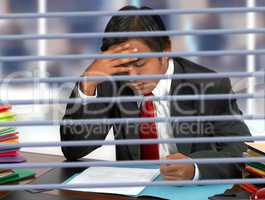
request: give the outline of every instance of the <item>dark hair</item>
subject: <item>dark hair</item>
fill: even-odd
[[[141,31],[163,31],[167,30],[160,16],[158,15],[149,15],[145,16],[113,16],[108,23],[105,29],[105,32],[120,32]],[[134,38],[141,39],[154,51],[163,51],[170,43],[170,39],[168,36],[156,37],[137,37],[137,36]],[[131,38],[122,37],[120,38],[116,37],[118,38],[103,38],[102,43],[101,49],[102,51],[106,51],[110,46],[124,42]],[[131,10],[152,10],[152,8],[146,7],[140,7],[140,8],[133,6],[126,6],[122,8],[118,11]]]

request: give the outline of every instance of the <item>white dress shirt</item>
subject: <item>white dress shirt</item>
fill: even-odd
[[[158,83],[157,85],[152,92],[154,96],[165,96],[170,95],[170,93],[171,79],[161,79]],[[156,123],[157,129],[158,138],[161,139],[167,139],[174,138],[173,131],[170,123]],[[169,107],[170,102],[168,101],[154,101],[154,103],[156,110],[156,116],[160,118],[161,117],[170,117],[170,105]],[[164,144],[159,144],[159,150],[160,158],[163,158],[171,154],[177,153],[178,151],[176,144],[170,144],[162,143]],[[166,75],[170,75],[174,74],[174,63],[173,59],[169,59],[168,70],[167,68]],[[95,91],[96,96],[88,96],[83,93],[80,89],[80,87],[78,88],[79,92],[79,96],[82,98],[92,98],[97,96],[97,91]],[[199,178],[199,170],[197,164],[195,164],[195,173],[193,181],[194,180],[198,180]],[[140,107],[139,102],[136,103],[138,103],[138,107]],[[109,130],[113,132],[113,129]]]

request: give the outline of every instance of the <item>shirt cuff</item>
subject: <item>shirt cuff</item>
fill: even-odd
[[[82,92],[82,90],[80,88],[80,82],[78,85],[78,91],[79,97],[84,98],[98,97],[97,96],[97,89],[95,89],[95,95],[93,96],[89,96]]]
[[[195,162],[194,166],[195,164],[195,174],[193,178],[193,181],[195,181],[199,180],[199,175],[200,175],[198,166]]]

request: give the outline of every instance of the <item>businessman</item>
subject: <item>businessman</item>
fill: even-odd
[[[85,71],[81,76],[88,77],[105,75],[109,77],[110,81],[77,82],[69,98],[91,98],[133,96],[164,96],[226,94],[233,93],[229,78],[201,79],[174,79],[127,81],[112,81],[111,77],[118,74],[137,75],[154,75],[163,74],[167,75],[178,74],[188,74],[205,73],[214,74],[215,72],[181,57],[172,58],[164,56],[160,58],[136,58],[96,59]],[[61,141],[104,140],[107,134],[112,131],[116,140],[125,139],[145,139],[194,138],[195,142],[197,137],[240,136],[247,136],[251,134],[243,121],[235,119],[228,121],[184,121],[180,122],[174,121],[160,123],[152,122],[78,125],[64,125],[60,126]],[[241,115],[242,113],[238,107],[235,99],[207,100],[200,100],[155,101],[123,102],[68,104],[63,119],[110,119],[119,118],[178,117],[222,115]],[[193,158],[212,158],[241,157],[246,148],[244,144],[239,142],[229,143],[216,142],[211,143],[176,144],[116,145],[116,154],[117,160],[145,160],[168,159],[175,160]],[[187,180],[241,178],[242,164],[196,164],[164,164],[160,166],[160,171],[165,180]],[[171,42],[169,37],[103,38],[101,50],[103,54],[166,52],[171,51]],[[159,15],[151,16],[116,16],[112,17],[106,27],[105,32],[156,31],[166,31],[165,25]],[[61,147],[67,160],[76,160],[85,156],[97,148],[99,146],[87,146],[83,147]],[[138,10],[151,9],[146,7],[139,8],[131,6],[126,6],[120,10]]]

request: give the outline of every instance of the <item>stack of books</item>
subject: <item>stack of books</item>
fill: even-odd
[[[16,170],[8,169],[0,169],[0,184],[3,184],[17,182],[25,179],[32,178],[36,175],[35,174],[34,171],[27,169],[14,169]]]
[[[253,162],[251,163],[246,163],[245,167],[246,175],[247,178],[265,178],[265,162]],[[246,156],[249,157],[264,157],[265,155],[265,143],[263,142],[255,142],[253,143],[247,143],[248,149]],[[241,187],[242,187],[249,192],[253,193],[257,191],[259,189],[265,187],[265,184],[242,184]]]
[[[19,148],[7,147],[0,145],[0,163],[13,163],[24,162],[25,160],[19,153]],[[18,144],[19,142],[19,136],[18,138],[19,133],[15,127],[4,127],[0,126],[0,144]],[[7,105],[0,105],[0,123],[3,122],[9,122],[16,121],[16,115],[11,110],[11,106]]]
[[[19,163],[24,162],[26,161],[24,157],[20,155],[19,148],[15,147],[9,147],[1,145],[2,144],[18,144],[19,142],[19,136],[18,138],[19,133],[15,127],[6,127],[0,126],[0,164],[15,163]],[[3,184],[17,181],[30,177],[32,177],[36,174],[31,170],[23,169],[14,169],[16,170],[6,168],[6,169],[1,168],[0,171],[0,184]],[[9,105],[0,105],[0,123],[3,122],[9,122],[16,121],[16,115],[11,110],[11,106]]]
[[[261,178],[265,178],[265,162],[256,162],[252,163],[247,163],[245,168],[247,172],[253,175]],[[248,151],[247,153],[249,157],[264,157],[265,155],[265,143],[252,143],[254,144],[248,143]]]

